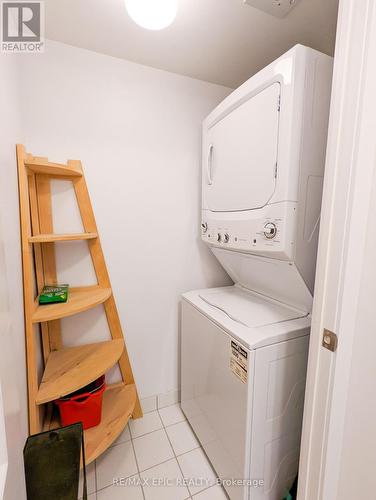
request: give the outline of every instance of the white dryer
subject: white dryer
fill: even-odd
[[[253,77],[228,97],[208,116],[203,125],[202,216],[201,232],[202,238],[235,282],[235,286],[189,292],[182,296],[182,351],[181,396],[183,409],[232,500],[281,500],[296,475],[298,467],[312,296],[313,291],[332,72],[332,58],[311,49],[298,45]]]

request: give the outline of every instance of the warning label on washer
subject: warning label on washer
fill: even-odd
[[[231,351],[230,356],[230,368],[233,373],[244,383],[246,383],[248,379],[248,355],[247,351],[243,349],[240,345],[233,341],[231,341],[231,345],[230,347]]]

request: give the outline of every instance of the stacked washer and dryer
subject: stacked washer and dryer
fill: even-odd
[[[233,286],[193,291],[183,295],[182,307],[181,402],[182,408],[223,484],[231,500],[281,500],[296,476],[298,468],[306,372],[325,157],[333,59],[317,51],[298,45],[253,77],[230,95],[208,116],[203,125],[202,211],[202,239],[210,248],[234,282]]]

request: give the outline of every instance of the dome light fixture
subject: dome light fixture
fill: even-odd
[[[160,30],[169,26],[174,20],[177,14],[178,4],[178,0],[125,0],[125,3],[127,11],[132,20],[142,27],[151,30]]]

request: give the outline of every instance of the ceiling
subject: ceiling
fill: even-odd
[[[175,22],[165,30],[149,31],[137,26],[129,17],[125,8],[124,0],[45,0],[46,14],[46,36],[50,39],[161,69],[235,88],[256,72],[297,43],[303,44],[332,55],[334,50],[338,0],[301,0],[286,18],[279,19],[243,3],[243,0],[179,0],[179,10]]]

